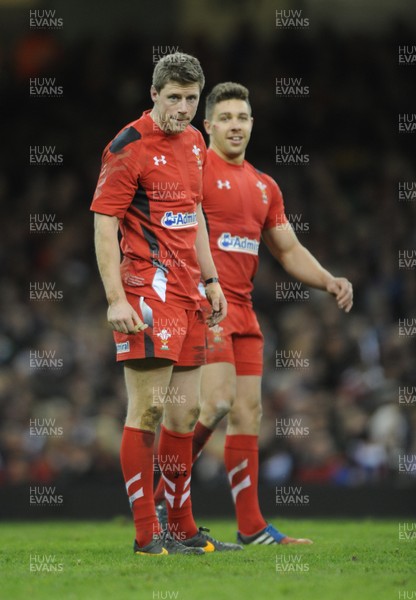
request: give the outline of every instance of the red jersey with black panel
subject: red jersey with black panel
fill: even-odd
[[[217,268],[222,288],[228,301],[247,304],[251,304],[252,281],[258,267],[258,252],[262,231],[287,223],[282,195],[279,187],[271,177],[255,169],[249,162],[245,161],[240,165],[231,164],[222,159],[213,150],[209,148],[203,174],[203,207],[208,227],[211,251]]]
[[[165,134],[152,119],[149,111],[145,111],[141,118],[129,124],[108,144],[103,153],[102,166],[91,208],[94,212],[118,217],[120,221],[122,261],[121,270],[123,285],[131,293],[188,308],[198,308],[200,298],[197,287],[200,277],[200,272],[195,249],[197,226],[196,209],[202,194],[202,167],[206,157],[206,148],[201,133],[190,125],[183,132],[173,135]]]

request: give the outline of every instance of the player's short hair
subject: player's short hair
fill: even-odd
[[[232,82],[218,83],[207,96],[205,106],[205,116],[207,120],[211,120],[215,105],[225,100],[236,99],[245,101],[248,105],[251,114],[251,107],[249,99],[249,90],[244,86],[238,83]]]
[[[194,83],[198,83],[201,92],[205,84],[205,78],[199,60],[193,56],[180,52],[167,55],[160,59],[156,65],[153,72],[152,83],[157,92],[160,92],[168,82],[175,82],[185,86]]]

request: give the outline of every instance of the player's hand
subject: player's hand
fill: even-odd
[[[345,278],[338,278],[334,277],[327,285],[326,288],[327,292],[335,296],[337,303],[339,308],[343,310],[347,313],[350,311],[353,305],[353,288],[351,283]]]
[[[123,299],[112,302],[108,307],[107,316],[108,321],[113,330],[126,334],[136,334],[142,331],[148,327],[148,325],[143,323],[134,309],[126,299]]]
[[[205,290],[206,296],[212,308],[212,312],[206,321],[208,327],[213,327],[223,320],[226,316],[227,312],[227,302],[219,283],[218,282],[207,284]]]

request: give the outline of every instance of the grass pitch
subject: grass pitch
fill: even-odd
[[[408,535],[405,540],[399,538],[399,521],[364,521],[280,520],[277,526],[290,535],[314,539],[313,546],[248,546],[242,552],[208,554],[201,556],[140,557],[132,553],[133,525],[125,519],[108,522],[53,522],[9,523],[1,525],[0,598],[16,600],[104,600],[211,600],[236,599],[271,600],[278,598],[296,600],[395,600],[401,598],[416,598],[416,539]],[[231,521],[210,521],[202,523],[211,528],[212,535],[225,541],[235,541],[235,524]],[[406,526],[416,528],[416,524],[407,519]]]

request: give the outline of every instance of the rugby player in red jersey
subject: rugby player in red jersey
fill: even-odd
[[[134,549],[136,554],[161,555],[173,553],[202,554],[216,550],[239,550],[241,546],[219,542],[198,529],[193,518],[190,493],[193,431],[199,412],[201,366],[205,361],[205,323],[200,308],[199,282],[202,274],[212,311],[207,323],[214,326],[225,317],[227,304],[217,278],[217,272],[211,254],[201,205],[202,189],[202,166],[206,156],[206,148],[201,134],[191,125],[204,84],[204,76],[198,59],[182,53],[175,53],[160,60],[154,68],[151,90],[153,109],[143,113],[142,117],[123,128],[104,150],[101,171],[91,208],[95,213],[95,245],[98,264],[108,303],[108,321],[113,329],[118,361],[123,361],[128,400],[127,414],[121,445],[121,464],[136,530]],[[153,453],[156,429],[163,415],[158,451],[159,463],[166,490],[169,528],[163,532],[157,519],[153,497]],[[183,399],[181,403],[166,401],[172,393]],[[121,234],[122,261],[120,266],[119,230]]]
[[[252,306],[251,293],[253,287],[252,280],[258,267],[258,249],[262,238],[272,254],[290,275],[307,285],[326,291],[334,296],[340,309],[349,312],[352,306],[352,285],[347,279],[335,277],[322,267],[297,238],[285,215],[282,194],[276,182],[269,176],[256,170],[245,158],[245,151],[250,138],[253,124],[248,90],[240,84],[228,82],[216,85],[207,98],[205,128],[211,140],[204,169],[203,204],[209,235],[211,250],[228,303],[228,315],[218,328],[207,329],[208,342],[207,365],[203,368],[201,413],[194,432],[193,449],[193,461],[197,458],[217,425],[226,414],[228,419],[225,447],[225,464],[235,507],[238,525],[237,541],[244,544],[291,544],[312,543],[307,539],[298,539],[287,536],[265,521],[260,510],[258,498],[258,439],[261,415],[261,380],[263,364],[263,338]],[[155,494],[156,502],[160,501],[162,482]]]

